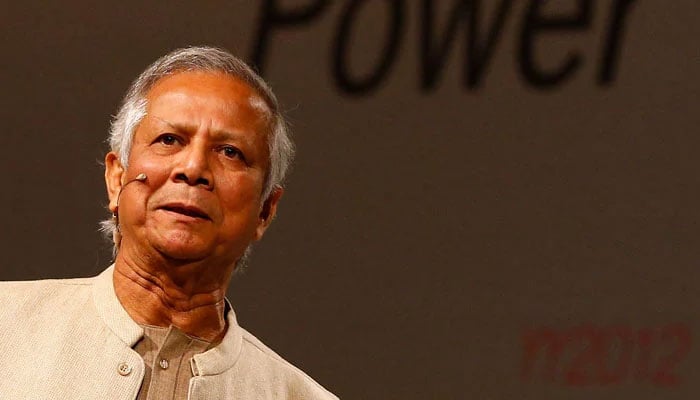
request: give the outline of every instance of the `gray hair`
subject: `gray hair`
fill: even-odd
[[[253,100],[252,105],[258,108],[265,108],[269,113],[271,130],[268,134],[269,166],[265,176],[262,198],[267,199],[274,189],[281,187],[294,155],[294,146],[290,138],[287,125],[275,95],[265,81],[242,60],[221,49],[210,47],[189,47],[176,50],[162,57],[149,66],[131,85],[117,113],[112,122],[108,140],[111,150],[117,154],[122,165],[127,168],[133,138],[136,128],[146,115],[147,105],[146,94],[160,80],[175,73],[192,71],[224,73],[242,81],[255,90],[264,103]],[[111,218],[101,222],[101,231],[113,239],[115,255],[121,239],[115,218]]]

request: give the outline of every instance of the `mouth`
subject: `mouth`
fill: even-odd
[[[179,204],[169,204],[164,206],[160,207],[160,209],[167,211],[194,218],[209,220],[211,220],[209,216],[202,210],[197,207]]]

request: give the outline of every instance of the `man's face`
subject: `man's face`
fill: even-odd
[[[148,257],[156,253],[171,259],[192,261],[205,260],[233,264],[252,241],[260,239],[274,214],[281,191],[274,192],[266,203],[261,197],[269,160],[267,138],[269,127],[267,110],[253,89],[241,81],[223,74],[202,72],[183,72],[161,79],[147,94],[147,114],[135,132],[127,171],[120,167],[117,155],[110,153],[106,159],[106,177],[110,200],[110,210],[116,208],[120,187],[144,172],[148,179],[144,182],[134,182],[125,187],[118,201],[119,224],[122,235],[120,253],[127,251],[138,257]]]

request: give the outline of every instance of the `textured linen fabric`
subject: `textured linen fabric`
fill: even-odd
[[[96,277],[91,278],[0,283],[0,352],[3,377],[0,381],[0,400],[29,399],[33,400],[52,399],[92,400],[97,399],[136,399],[144,377],[145,363],[133,347],[144,336],[143,328],[133,321],[118,301],[113,288],[113,266]],[[338,399],[304,373],[287,362],[238,325],[233,311],[229,310],[227,317],[228,329],[221,343],[206,351],[193,356],[190,365],[193,375],[189,382],[188,399],[194,400],[257,399],[293,400]]]

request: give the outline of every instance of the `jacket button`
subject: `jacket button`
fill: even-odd
[[[132,371],[132,367],[127,363],[123,362],[118,365],[118,371],[120,375],[125,376],[129,375]]]

